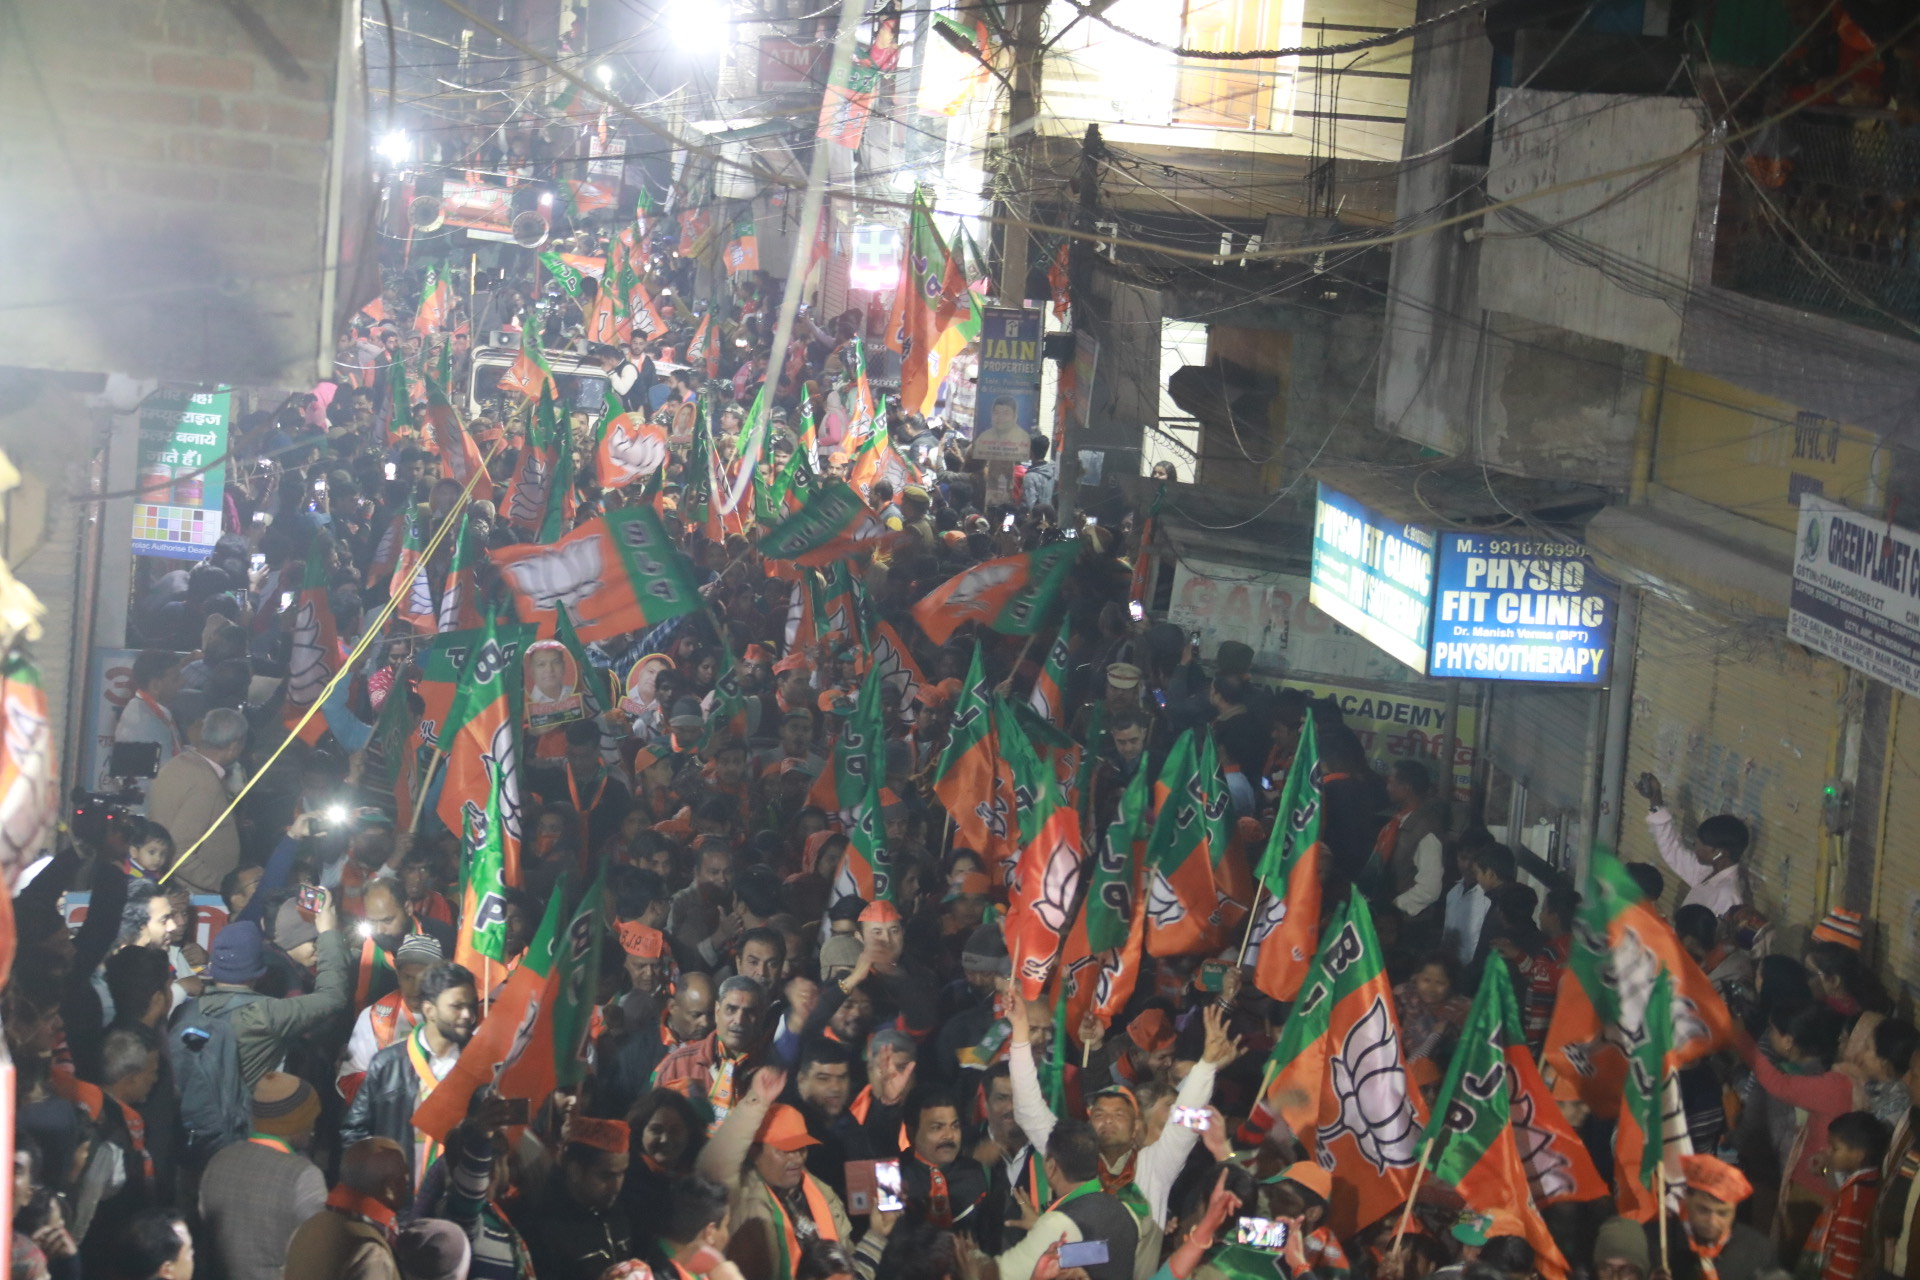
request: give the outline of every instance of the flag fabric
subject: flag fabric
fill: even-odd
[[[759,537],[758,546],[762,555],[770,559],[789,560],[812,567],[821,567],[889,543],[894,536],[848,483],[831,476],[820,483],[805,507]]]
[[[553,973],[564,935],[565,889],[550,896],[542,921],[520,963],[509,976],[452,1069],[416,1107],[412,1119],[415,1128],[442,1143],[453,1128],[464,1121],[474,1092],[489,1086],[502,1096],[544,1099],[556,1085],[553,1045]],[[477,975],[484,987],[490,983],[486,964]]]
[[[924,413],[935,389],[931,384],[929,359],[940,332],[935,317],[956,298],[964,298],[967,290],[964,273],[955,266],[921,196],[917,192],[909,218],[908,241],[902,256],[902,269],[888,328],[888,348],[901,353],[900,400],[907,412]]]
[[[388,370],[388,382],[391,404],[387,432],[388,445],[398,445],[412,437],[416,431],[409,391],[409,381],[403,362]]]
[[[497,772],[489,774],[489,785],[483,798],[468,796],[461,801],[462,825],[462,906],[458,923],[454,961],[477,975],[482,972],[482,958],[503,964],[506,960],[506,892],[501,780]]]
[[[708,206],[702,205],[682,210],[677,216],[679,232],[674,254],[684,258],[696,256],[696,248],[699,242],[705,239],[712,226],[712,212]]]
[[[59,773],[46,693],[38,668],[23,648],[16,645],[0,664],[0,772],[0,871],[8,885],[41,854],[52,832],[59,803]],[[0,893],[0,950],[0,981],[9,974],[16,944],[10,897]]]
[[[695,367],[703,365],[711,352],[715,351],[717,345],[712,335],[712,314],[702,315],[688,346],[686,352],[686,363]]]
[[[636,277],[631,281],[626,300],[626,307],[632,332],[644,340],[654,340],[666,332],[666,323],[655,301],[643,282]]]
[[[1659,1210],[1658,1171],[1665,1163],[1669,1183],[1681,1181],[1680,1159],[1693,1153],[1675,1073],[1668,1064],[1674,1043],[1672,974],[1661,972],[1653,980],[1645,1008],[1645,1036],[1629,1049],[1624,1091],[1615,1136],[1616,1203],[1623,1215],[1642,1222],[1651,1221]]]
[[[882,417],[859,443],[849,468],[848,483],[865,500],[870,500],[875,485],[884,480],[898,493],[908,484],[916,481],[918,473],[895,448]]]
[[[833,811],[838,825],[850,838],[834,887],[833,901],[856,896],[868,902],[897,900],[890,850],[886,850],[880,812],[880,794],[884,772],[885,721],[882,703],[886,693],[876,668],[870,668],[856,699],[855,710],[834,746],[827,776],[831,778]]]
[[[486,632],[483,626],[470,630],[439,634],[431,638],[420,664],[422,675],[417,690],[424,706],[414,735],[418,744],[431,748],[451,746],[451,739],[442,740],[453,710],[455,697],[470,660],[485,638]],[[522,623],[495,619],[494,632],[507,660],[517,662],[537,637],[536,628]]]
[[[539,339],[539,322],[537,316],[530,312],[522,320],[520,353],[507,373],[500,378],[498,385],[501,389],[520,393],[530,399],[536,399],[544,389],[551,391],[555,386],[554,376]]]
[[[1047,722],[1063,729],[1069,720],[1065,694],[1070,657],[1070,618],[1063,618],[1052,642],[1048,647],[1045,658],[1028,698],[1028,705]]]
[[[993,864],[1010,848],[1011,808],[1002,798],[998,780],[1001,770],[993,710],[993,693],[985,672],[981,647],[976,643],[970,666],[955,704],[947,743],[932,788],[954,823],[954,846],[971,849]]]
[[[912,615],[934,644],[944,644],[963,623],[980,622],[1004,634],[1031,635],[1043,627],[1076,560],[1077,544],[1065,539],[1034,550],[979,563],[940,585],[913,607]]]
[[[1201,736],[1189,729],[1177,740],[1154,784],[1156,812],[1147,847],[1148,882],[1146,944],[1149,954],[1160,957],[1194,954],[1219,948],[1222,896],[1216,891],[1214,865],[1226,852],[1230,803],[1219,775],[1216,751],[1210,734]]]
[[[404,683],[397,679],[382,703],[371,734],[362,774],[362,786],[382,795],[381,807],[386,808],[386,799],[390,798],[396,828],[403,828],[413,813],[415,794],[417,762],[414,740],[415,723]]]
[[[822,640],[833,635],[856,646],[865,646],[867,636],[867,620],[862,606],[857,577],[849,564],[841,560],[808,573],[815,593],[814,608],[815,623]]]
[[[584,289],[582,272],[564,259],[560,254],[552,251],[542,251],[537,255],[539,261],[570,298],[577,302],[582,299]]]
[[[1336,1236],[1343,1238],[1401,1208],[1411,1195],[1426,1112],[1421,1096],[1408,1077],[1391,988],[1365,898],[1355,894],[1330,914],[1312,970],[1270,1055],[1271,1102],[1298,1140],[1322,1166],[1348,1171],[1336,1181],[1330,1221]]]
[[[585,710],[589,716],[596,716],[613,708],[614,702],[605,671],[589,662],[585,646],[580,639],[565,604],[556,607],[555,637],[569,652],[579,673]]]
[[[575,489],[575,450],[569,414],[555,413],[548,423],[549,439],[552,451],[552,472],[547,488],[545,507],[537,537],[540,543],[549,544],[559,539],[571,528],[577,509],[577,495]],[[550,399],[543,396],[541,408],[545,412]]]
[[[294,706],[307,707],[318,701],[327,683],[340,666],[340,650],[330,598],[329,539],[317,533],[311,540],[290,631],[291,648],[288,663],[287,704]],[[324,731],[324,722],[317,716],[310,723]]]
[[[1047,275],[1049,286],[1052,316],[1057,320],[1064,320],[1071,304],[1071,296],[1068,269],[1070,245],[1064,241],[1057,249],[1049,267]]]
[[[848,65],[845,83],[831,83],[825,86],[816,133],[818,138],[851,150],[859,148],[877,96],[880,74],[876,68],[856,62]]]
[[[891,703],[902,722],[911,723],[917,718],[920,691],[929,684],[910,650],[891,623],[881,620],[875,624],[869,658],[882,683],[889,692]]]
[[[1068,1027],[1076,1032],[1090,1011],[1106,1026],[1125,1008],[1135,989],[1141,971],[1144,948],[1145,913],[1137,908],[1141,901],[1150,783],[1149,771],[1142,766],[1122,793],[1114,821],[1109,825],[1089,865],[1087,893],[1063,951],[1061,963],[1068,1000]]]
[[[401,543],[389,587],[389,598],[399,597],[401,601],[395,614],[419,631],[431,633],[437,629],[438,612],[423,556],[426,539],[424,529],[427,513],[426,507],[414,507],[404,514]]]
[[[416,333],[425,335],[445,328],[452,304],[451,289],[447,271],[443,264],[434,264],[427,267],[420,304],[416,311],[413,328]]]
[[[663,467],[670,455],[667,429],[650,421],[644,413],[610,411],[609,416],[603,419],[595,462],[596,479],[602,489],[619,489],[655,474]]]
[[[603,858],[590,885],[574,907],[561,936],[553,979],[553,1063],[556,1086],[563,1088],[577,1086],[584,1077],[591,1062],[591,1031],[596,1005],[603,941],[611,922],[607,917],[606,873],[608,861]]]
[[[1568,1266],[1531,1198],[1529,1180],[1518,1143],[1520,1117],[1516,1057],[1533,1069],[1519,1009],[1504,962],[1487,963],[1481,984],[1440,1088],[1422,1140],[1423,1150],[1431,1150],[1433,1178],[1458,1190],[1470,1210],[1487,1215],[1497,1209],[1514,1213],[1522,1223],[1526,1240],[1534,1248],[1539,1274],[1546,1280],[1565,1280]]]
[[[477,475],[470,497],[474,501],[492,501],[493,485],[486,471],[485,461],[477,441],[462,427],[440,381],[430,376],[427,380],[428,407],[427,412],[428,437],[441,459],[444,476],[459,482],[463,488]]]
[[[1255,985],[1273,1000],[1294,1000],[1312,962],[1320,925],[1321,903],[1321,870],[1328,854],[1322,836],[1322,769],[1317,746],[1317,729],[1308,716],[1279,798],[1273,831],[1256,873],[1264,892],[1263,905],[1252,924],[1248,952],[1255,969]]]
[[[1079,888],[1083,862],[1079,817],[1072,807],[1054,802],[1039,817],[1034,835],[1026,841],[1009,881],[1009,904],[1003,930],[1021,998],[1038,999],[1065,941],[1070,917]]]
[[[479,588],[474,569],[476,554],[469,531],[469,514],[463,511],[453,547],[447,575],[438,608],[437,630],[441,633],[471,629],[480,626],[482,622],[478,596]]]
[[[580,641],[589,642],[633,632],[702,607],[687,565],[651,508],[631,505],[588,521],[550,545],[509,547],[488,553],[510,588],[520,620],[538,625],[542,639],[555,635],[557,606],[564,604],[575,623]]]
[[[365,585],[371,589],[378,583],[389,582],[394,577],[411,519],[411,508],[406,508],[394,514],[375,546],[367,571]]]
[[[518,748],[521,725],[522,673],[518,646],[502,638],[496,621],[488,619],[461,667],[453,701],[439,735],[439,744],[446,753],[446,764],[436,814],[451,833],[467,831],[466,805],[487,805],[489,794],[498,794],[503,873],[507,885],[520,884],[519,856],[522,832],[521,783]]]
[[[531,531],[541,531],[547,519],[550,498],[560,486],[555,483],[565,428],[561,424],[553,388],[550,384],[541,388],[530,428],[513,475],[508,483],[500,515],[509,523]],[[569,483],[563,502],[573,501]]]
[[[760,269],[756,226],[753,218],[749,216],[737,220],[733,225],[731,237],[725,247],[723,260],[727,274],[731,276],[747,271],[756,271]]]
[[[1585,894],[1575,921],[1569,962],[1562,975],[1542,1059],[1598,1113],[1612,1119],[1619,1109],[1628,1063],[1622,1046],[1644,1042],[1645,1010],[1657,973],[1671,974],[1674,1035],[1667,1067],[1676,1070],[1727,1044],[1731,1033],[1731,1014],[1707,977],[1679,944],[1672,930],[1643,899],[1618,859],[1603,848],[1593,854]]]

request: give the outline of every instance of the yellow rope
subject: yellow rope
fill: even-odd
[[[223,812],[176,860],[158,880],[163,885],[234,812],[240,803],[323,706],[341,681],[349,676],[368,647],[379,637],[398,606],[401,596],[393,595],[371,625],[366,626],[360,639],[325,687],[261,767],[252,775]],[[487,466],[502,445],[496,442],[461,492],[460,498],[421,553],[419,563],[421,573],[452,527],[480,478],[487,474]]]

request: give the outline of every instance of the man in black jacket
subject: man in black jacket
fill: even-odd
[[[464,966],[444,961],[427,970],[420,980],[421,1020],[411,1034],[376,1053],[342,1125],[343,1146],[371,1137],[387,1137],[399,1143],[414,1171],[416,1186],[424,1172],[424,1146],[416,1152],[416,1135],[411,1118],[418,1103],[452,1069],[477,1024],[479,1006],[475,978]]]

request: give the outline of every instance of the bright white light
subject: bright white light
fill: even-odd
[[[921,178],[916,171],[909,169],[901,169],[894,174],[892,184],[897,191],[907,194],[912,194],[918,187]]]
[[[538,203],[544,208],[551,208],[554,198],[552,192],[547,192],[540,195]]]
[[[613,78],[613,70],[610,65],[603,63],[594,67],[594,74],[602,89],[610,89]]]
[[[713,4],[710,0],[675,0],[664,19],[676,44],[685,52],[699,54],[718,52],[729,43],[730,33],[725,6]]]
[[[410,154],[410,140],[403,130],[393,130],[381,135],[376,145],[376,153],[395,166],[405,163]]]

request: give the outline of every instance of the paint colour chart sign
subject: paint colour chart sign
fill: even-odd
[[[1416,671],[1425,671],[1432,616],[1435,538],[1431,530],[1392,519],[1321,483],[1318,490],[1311,571],[1310,601],[1316,607]]]
[[[132,525],[132,548],[135,554],[194,560],[204,559],[220,536],[231,391],[224,388],[208,392],[165,390],[154,395],[140,408],[137,492]]]
[[[1617,586],[1597,572],[1582,546],[1549,538],[1442,531],[1432,628],[1429,676],[1572,684],[1604,683],[1611,661],[1613,624],[1618,602]]]

